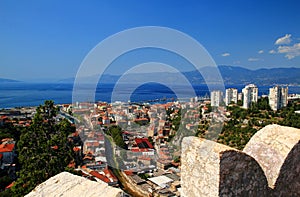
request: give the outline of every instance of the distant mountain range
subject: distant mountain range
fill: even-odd
[[[300,85],[300,68],[280,68],[264,69],[252,70],[240,67],[234,66],[228,66],[222,65],[218,67],[224,81],[224,84],[229,85],[241,85],[246,84],[253,83],[257,85],[268,85],[281,84],[296,85]],[[178,73],[153,73],[136,73],[128,74],[126,82],[133,83],[137,83],[146,79],[150,79],[155,82],[162,78],[171,82],[178,83],[180,80]],[[195,70],[196,71],[183,72],[182,74],[193,84],[206,84],[203,78],[199,72]],[[116,83],[121,76],[119,75],[113,75],[105,74],[100,78],[100,83]],[[209,76],[213,77],[215,70],[210,67],[204,67],[199,71],[202,72],[209,73]],[[86,77],[81,81],[88,83],[98,78],[95,74],[94,76]],[[59,82],[64,83],[73,83],[75,78],[70,78],[59,81]]]
[[[281,84],[300,85],[300,68],[278,68],[266,69],[250,70],[245,68],[229,66],[219,66],[219,69],[224,80],[225,84],[243,84],[254,83],[258,85],[268,85]]]
[[[257,85],[268,85],[281,84],[296,85],[300,85],[300,68],[278,68],[264,69],[252,70],[240,67],[234,66],[228,66],[222,65],[218,66],[219,70],[226,85],[241,85],[246,84],[253,83]],[[180,75],[177,73],[170,73],[155,72],[151,73],[136,73],[128,74],[126,77],[125,83],[138,83],[146,79],[150,79],[154,82],[162,78],[169,81],[169,82],[180,83]],[[210,67],[202,67],[199,74],[198,70],[180,73],[186,78],[193,84],[205,84],[204,80],[200,73],[208,73],[210,77],[214,77],[214,70]],[[116,83],[121,76],[117,75],[104,74],[100,79],[100,83]],[[88,83],[93,81],[99,77],[95,75],[94,76],[86,77],[81,80]],[[0,78],[0,83],[21,82],[17,80],[2,78]],[[73,83],[76,78],[69,78],[58,81],[58,83]]]
[[[11,79],[1,78],[0,79],[0,83],[9,82],[19,82],[21,81]]]

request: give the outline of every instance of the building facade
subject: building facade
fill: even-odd
[[[223,92],[222,92],[218,90],[216,91],[212,91],[211,94],[211,106],[214,107],[218,107],[222,104],[223,100]]]
[[[235,88],[228,88],[230,89],[226,89],[225,99],[225,103],[227,107],[231,102],[236,103],[237,103],[238,99],[238,90]]]
[[[276,111],[283,107],[285,107],[287,106],[288,88],[289,87],[283,88],[285,87],[276,86],[269,89],[269,104],[272,110]]]
[[[251,103],[256,103],[258,99],[258,90],[257,86],[253,84],[248,84],[250,85],[244,86],[246,87],[242,89],[243,97],[243,108],[247,109],[249,108]]]

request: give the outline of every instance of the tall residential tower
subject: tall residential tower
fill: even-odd
[[[288,87],[284,88],[285,87],[276,86],[269,89],[269,104],[272,110],[276,111],[283,107],[286,107],[287,103],[288,89]]]
[[[238,97],[238,90],[235,88],[228,88],[230,89],[226,89],[225,102],[226,106],[228,106],[231,102],[236,103],[237,103]]]
[[[223,92],[219,91],[212,91],[211,94],[211,106],[214,107],[218,107],[222,104],[223,100]]]
[[[249,108],[251,103],[256,103],[258,99],[258,90],[257,86],[253,84],[248,84],[250,85],[244,86],[246,87],[242,89],[243,97],[243,108],[247,109]]]

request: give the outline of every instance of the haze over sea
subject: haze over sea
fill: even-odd
[[[0,83],[0,108],[8,108],[26,106],[37,106],[41,104],[46,100],[54,100],[56,104],[72,103],[72,98],[73,84],[49,83],[27,83],[20,82],[16,83]],[[125,85],[120,94],[131,94],[131,100],[136,102],[141,101],[145,101],[164,98],[176,98],[174,92],[167,87],[160,84],[154,83],[149,83],[140,86],[132,93],[128,92],[130,84]],[[101,84],[96,91],[96,96],[95,100],[100,101],[111,102],[111,94],[113,90],[114,84]],[[193,85],[194,89],[197,95],[202,96],[209,95],[209,91],[206,85]],[[269,88],[271,86],[259,86],[259,95],[268,94]],[[300,86],[292,86],[288,88],[290,94],[295,93],[300,93]],[[229,86],[224,86],[227,88],[232,87],[237,88],[240,93],[244,85],[231,85]],[[178,86],[177,90],[183,92],[187,89],[183,86]],[[190,95],[185,96],[188,98]]]

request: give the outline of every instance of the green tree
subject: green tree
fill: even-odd
[[[11,124],[6,124],[2,126],[0,126],[0,139],[7,138],[12,138],[17,141],[19,140],[21,131],[24,128],[20,127],[17,127],[10,123]]]
[[[112,137],[116,145],[121,148],[125,149],[126,147],[126,146],[123,139],[122,135],[122,131],[121,127],[117,126],[111,126],[110,128],[109,126],[109,131],[108,131],[110,136]]]
[[[55,108],[53,101],[45,101],[44,105],[39,106],[36,111],[36,114],[33,120],[33,124],[22,132],[19,141],[17,145],[19,154],[18,157],[21,167],[21,171],[17,173],[19,177],[12,189],[14,196],[22,196],[26,194],[39,184],[51,177],[63,171],[72,159],[72,144],[66,139],[70,133],[74,132],[75,128],[65,119],[58,123],[55,119],[57,112],[57,108]]]
[[[6,190],[5,189],[5,187],[9,185],[11,183],[12,183],[13,180],[7,175],[5,176],[0,177],[0,191]],[[1,196],[1,192],[0,194]]]

